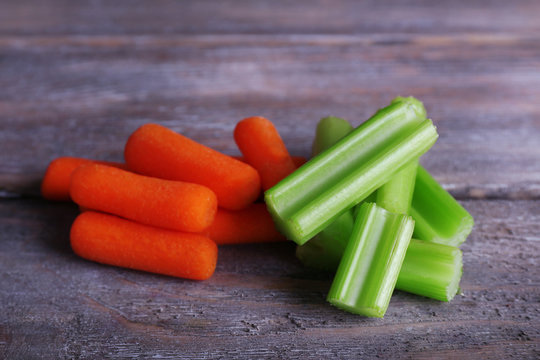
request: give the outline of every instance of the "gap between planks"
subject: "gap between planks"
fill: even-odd
[[[425,35],[393,33],[369,34],[235,34],[177,35],[53,35],[47,36],[37,35],[0,35],[0,48],[25,49],[34,47],[83,46],[104,47],[133,46],[184,46],[194,44],[201,46],[224,46],[228,44],[259,44],[263,41],[265,46],[299,45],[337,46],[350,45],[385,45],[390,46],[397,45],[446,46],[458,44],[487,45],[505,45],[524,42],[534,44],[540,41],[540,35],[534,33],[530,34],[520,34],[506,33],[488,34],[472,32],[448,35]]]

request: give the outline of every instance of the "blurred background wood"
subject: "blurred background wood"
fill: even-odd
[[[189,357],[194,358],[293,358],[381,356],[386,357],[540,357],[540,296],[539,243],[540,204],[540,3],[536,1],[366,1],[59,1],[4,1],[0,2],[0,311],[0,354],[7,358]],[[292,154],[308,155],[317,119],[332,113],[358,124],[398,94],[419,96],[439,130],[440,138],[421,163],[475,215],[476,228],[464,247],[463,294],[447,305],[397,291],[384,320],[363,319],[334,309],[323,300],[332,277],[302,268],[295,258],[292,244],[222,247],[217,272],[208,282],[191,282],[93,264],[75,257],[68,245],[69,224],[77,214],[74,205],[48,203],[38,199],[39,182],[50,159],[64,155],[121,161],[124,141],[142,123],[157,122],[231,155],[238,153],[231,134],[236,122],[246,116],[263,115],[275,122]]]

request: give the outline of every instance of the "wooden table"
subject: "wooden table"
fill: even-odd
[[[358,358],[363,357],[458,358],[540,358],[540,3],[536,1],[379,1],[129,1],[3,0],[0,17],[0,359],[113,358]],[[160,123],[228,154],[238,154],[231,134],[237,121],[250,115],[263,115],[275,122],[292,154],[308,155],[315,125],[320,117],[331,114],[359,123],[398,94],[420,97],[441,134],[434,148],[422,158],[422,163],[476,218],[474,231],[462,248],[464,255],[463,293],[447,304],[397,291],[384,319],[367,319],[341,311],[324,302],[332,276],[305,268],[295,259],[293,243],[221,247],[217,271],[209,281],[195,282],[99,265],[76,257],[69,248],[69,228],[78,211],[73,204],[47,202],[38,197],[40,179],[50,159],[64,155],[121,161],[124,141],[140,125],[150,122]]]

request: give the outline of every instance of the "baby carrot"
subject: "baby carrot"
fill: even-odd
[[[97,163],[120,168],[125,168],[125,164],[114,162],[101,161],[72,157],[59,157],[50,162],[41,185],[41,192],[43,197],[49,200],[63,201],[67,201],[71,200],[69,193],[69,189],[72,172],[78,167],[85,164]]]
[[[308,161],[307,160],[304,156],[292,155],[291,156],[292,160],[296,168],[298,168]],[[238,160],[243,162],[247,162],[243,156],[231,156],[234,158]]]
[[[217,200],[215,194],[209,189],[201,185],[183,182],[166,180],[148,177],[104,165],[92,164],[80,166],[73,172],[70,190],[72,199],[81,206],[117,215],[146,224],[169,229],[190,232],[200,232],[211,224],[217,210]]]
[[[123,267],[155,273],[197,280],[203,280],[209,278],[215,270],[217,258],[217,247],[215,243],[202,235],[179,232],[147,226],[111,215],[90,211],[86,211],[78,216],[72,225],[70,237],[72,250],[78,255],[83,258],[105,264]]]
[[[245,209],[237,211],[230,211],[222,209],[218,209],[213,223],[202,233],[210,238],[219,245],[229,244],[252,243],[268,242],[285,240],[285,238],[278,232],[268,211],[264,203],[254,203]]]
[[[241,120],[236,126],[234,133],[235,140],[240,150],[244,156],[248,164],[252,165],[259,173],[263,190],[267,190],[273,186],[295,170],[296,168],[276,128],[268,119],[256,116]]]
[[[124,155],[129,169],[135,172],[164,179],[190,182],[199,184],[209,187],[216,195],[220,207],[235,210],[245,208],[256,200],[260,192],[260,179],[257,171],[247,164],[207,147],[171,130],[156,124],[146,124],[137,129],[129,138],[126,145]]]

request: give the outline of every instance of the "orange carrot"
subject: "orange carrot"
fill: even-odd
[[[307,160],[305,157],[301,156],[297,156],[293,155],[291,157],[296,168],[298,168],[307,162]]]
[[[72,157],[59,157],[51,162],[48,167],[41,185],[41,192],[43,197],[50,200],[63,201],[67,201],[71,200],[69,193],[69,188],[71,175],[76,168],[84,164],[96,163],[121,168],[126,168],[125,164],[114,162],[101,161]]]
[[[296,168],[298,168],[308,161],[307,160],[304,156],[291,155],[291,157]],[[245,158],[242,156],[231,156],[239,161],[246,162]]]
[[[250,166],[235,159],[196,142],[184,136],[157,124],[146,124],[137,129],[129,138],[125,148],[125,158],[129,168],[135,172],[164,179],[186,181],[204,185],[214,191],[218,199],[219,206],[227,209],[236,210],[244,208],[256,200],[260,192],[260,180],[257,171]]]
[[[270,214],[267,210],[265,204],[259,203],[255,203],[245,209],[237,211],[229,211],[222,209],[218,209],[214,222],[210,226],[203,234],[209,237],[219,245],[228,244],[253,243],[264,242],[281,241],[286,239],[276,229]]]
[[[277,130],[271,122],[265,118],[261,117],[250,117],[239,122],[236,127],[234,133],[235,140],[240,150],[244,156],[248,164],[252,165],[259,173],[261,180],[262,188],[266,191],[295,170],[296,168]]]
[[[70,236],[72,249],[78,255],[86,259],[101,263],[167,275],[197,280],[203,280],[209,278],[215,270],[217,258],[217,246],[213,241],[202,235],[178,232],[144,225],[107,214],[88,211],[79,215],[73,223]]]
[[[211,224],[217,210],[217,200],[215,194],[209,189],[201,185],[183,182],[166,180],[144,176],[108,166],[93,164],[80,166],[73,172],[70,190],[71,197],[80,206],[117,215],[146,224],[169,229],[191,232],[200,232]]]

